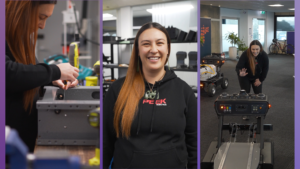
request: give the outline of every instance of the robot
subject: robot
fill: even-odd
[[[223,73],[220,73],[220,69],[221,67],[225,62],[225,54],[217,53],[212,53],[212,55],[208,55],[202,58],[201,57],[200,74],[200,87],[201,91],[207,92],[212,98],[215,95],[217,86],[221,85],[222,88],[225,89],[227,88],[229,83],[227,78],[224,77]]]
[[[241,93],[230,95],[226,93],[221,94],[216,100],[214,104],[214,108],[219,119],[218,128],[218,136],[216,141],[212,141],[201,163],[201,169],[224,169],[228,168],[233,169],[273,169],[274,165],[273,154],[274,153],[273,142],[264,139],[264,131],[272,131],[273,127],[272,124],[264,124],[264,120],[268,111],[272,107],[269,103],[268,98],[265,94],[247,94],[244,89],[239,92]],[[255,122],[248,124],[241,124],[233,123],[223,124],[224,117],[229,116],[252,116],[256,117],[257,122]],[[248,135],[248,141],[244,142],[238,142],[236,141],[239,134],[243,134]],[[223,134],[223,130],[228,130],[230,135],[229,141],[224,142]]]

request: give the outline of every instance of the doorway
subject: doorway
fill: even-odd
[[[224,52],[226,56],[227,57],[228,57],[229,47],[231,47],[231,45],[229,41],[225,39],[226,35],[229,33],[233,32],[238,35],[239,35],[239,20],[236,18],[222,18],[222,52]]]
[[[260,41],[260,42],[264,48],[265,36],[265,21],[264,19],[254,18],[253,19],[253,40],[256,40]]]

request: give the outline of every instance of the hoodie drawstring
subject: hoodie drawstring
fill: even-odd
[[[138,124],[137,133],[136,134],[138,135],[140,128],[140,123],[142,118],[142,114],[143,106],[141,104],[143,99],[141,99],[140,103],[139,101],[139,106],[137,106],[141,108],[140,109],[138,112]]]
[[[156,102],[157,98],[159,95],[159,88],[161,81],[158,83],[157,92],[157,93],[154,99],[154,104],[153,105],[152,112],[151,127],[150,132],[152,132],[153,128],[154,118],[156,111]]]

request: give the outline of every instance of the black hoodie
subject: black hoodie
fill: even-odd
[[[14,57],[7,43],[6,42],[5,61],[5,89],[6,87],[5,96],[5,117],[6,125],[17,130],[20,137],[27,146],[30,152],[34,152],[35,143],[37,136],[37,115],[36,102],[38,99],[38,93],[34,99],[33,106],[31,112],[24,109],[23,98],[23,93],[28,90],[42,86],[47,85],[51,85],[53,81],[59,79],[61,75],[60,69],[55,65],[47,65],[43,63],[39,63],[36,59],[36,65],[26,65],[16,62]]]
[[[113,110],[119,93],[125,78],[121,78],[112,84],[104,100],[103,113],[103,160],[103,167],[107,169],[113,156],[114,158],[112,168],[197,168],[197,102],[193,91],[186,83],[176,76],[173,71],[166,70],[166,74],[162,80],[155,83],[154,90],[160,94],[153,100],[142,98],[139,103],[137,114],[134,119],[131,128],[129,140],[124,137],[116,138],[116,133],[113,126],[114,112]],[[149,89],[147,82],[145,82],[146,93]]]
[[[259,54],[256,58],[255,75],[253,75],[253,74],[250,67],[249,60],[247,56],[247,51],[248,50],[244,51],[239,60],[236,66],[236,71],[239,77],[240,71],[244,68],[248,69],[247,70],[246,72],[249,73],[245,76],[247,77],[251,80],[259,79],[261,83],[262,82],[265,80],[265,79],[267,75],[269,67],[269,61],[267,53],[263,51],[259,53]]]

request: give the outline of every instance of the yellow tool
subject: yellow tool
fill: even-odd
[[[86,85],[84,86],[98,86],[98,77],[96,76],[88,76],[84,79],[86,80]]]
[[[100,61],[98,61],[94,64],[93,68],[94,66],[94,72],[98,74],[99,76],[100,74]]]
[[[98,61],[94,64],[93,69],[94,67],[94,72],[98,75],[96,76],[88,76],[85,78],[86,82],[86,85],[84,86],[99,86],[98,81],[99,78],[100,80],[100,61]]]
[[[76,42],[72,42],[69,47],[69,63],[73,66],[79,69],[79,58],[78,47],[78,43]],[[65,87],[67,85],[67,81],[65,79],[64,83]],[[64,92],[64,99],[65,97],[65,90]]]
[[[98,108],[93,110],[89,113],[88,120],[91,126],[97,128],[99,135],[100,133],[100,107]],[[100,164],[100,147],[99,143],[100,139],[100,134],[99,137],[98,144],[96,146],[95,153],[95,157],[91,158],[90,160],[89,158],[89,165],[94,166],[99,166]]]
[[[73,42],[70,44],[69,51],[69,63],[73,66],[79,69],[79,57],[78,48],[78,44],[77,42]]]

